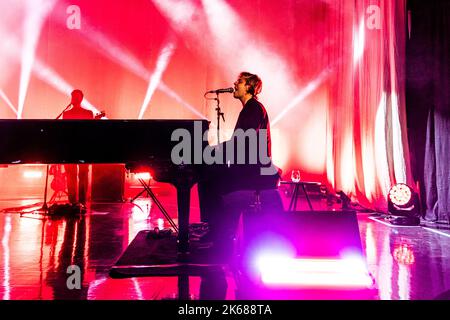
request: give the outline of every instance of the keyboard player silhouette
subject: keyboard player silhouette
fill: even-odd
[[[67,164],[64,166],[67,179],[67,186],[69,202],[74,206],[79,204],[83,210],[86,206],[89,175],[89,164]],[[76,89],[71,92],[71,108],[62,113],[62,120],[72,119],[70,120],[79,119],[92,120],[95,118],[93,112],[82,107],[81,105],[84,96],[82,90]]]

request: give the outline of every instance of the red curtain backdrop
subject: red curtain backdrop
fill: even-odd
[[[259,74],[264,83],[260,100],[267,108],[272,126],[274,162],[282,168],[288,180],[292,169],[299,169],[304,180],[323,182],[335,190],[342,190],[364,205],[385,208],[387,191],[394,182],[411,183],[405,117],[404,75],[406,30],[405,0],[324,0],[320,1],[298,0],[265,1],[221,0],[137,0],[133,1],[81,0],[68,1],[48,0],[7,0],[0,3],[3,18],[0,22],[0,118],[55,118],[68,103],[70,90],[77,87],[85,92],[86,106],[94,111],[105,110],[109,119],[193,119],[206,118],[211,120],[211,142],[215,140],[216,115],[214,101],[205,100],[203,95],[206,90],[230,87],[241,70]],[[226,122],[222,126],[223,139],[231,134],[241,107],[228,93],[220,96]]]
[[[334,31],[334,41],[338,44],[330,54],[332,63],[336,63],[335,73],[330,82],[330,102],[328,110],[328,135],[327,170],[328,180],[336,187],[352,194],[360,201],[383,207],[388,191],[393,184],[401,182],[413,185],[410,172],[408,142],[406,134],[405,93],[405,41],[406,37],[405,10],[405,1],[382,1],[375,7],[373,1],[340,1],[335,12],[336,16],[331,19],[330,29]],[[378,11],[380,19],[376,21]]]

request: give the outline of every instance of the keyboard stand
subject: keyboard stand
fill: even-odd
[[[137,180],[140,182],[144,189],[134,197],[131,201],[132,202],[133,202],[145,192],[147,193],[147,194],[153,201],[167,220],[175,232],[178,233],[178,227],[170,216],[156,196],[151,189],[150,185],[144,179],[140,178]]]
[[[309,185],[320,186],[320,183],[316,182],[310,182],[302,181],[296,182],[286,181],[282,181],[281,184],[295,185],[294,186],[294,188],[289,207],[289,211],[295,211],[297,206],[297,201],[299,193],[299,192],[300,185],[306,198],[308,204],[311,211],[314,211],[310,199],[306,190],[306,185]]]

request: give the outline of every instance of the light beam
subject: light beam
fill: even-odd
[[[313,92],[321,85],[328,76],[331,70],[326,69],[315,79],[308,84],[285,108],[276,116],[272,122],[272,126],[274,126],[283,118],[293,109],[297,106]]]
[[[69,96],[73,90],[75,88],[68,83],[58,74],[54,70],[43,63],[38,59],[34,59],[34,62],[32,70],[36,75],[39,78],[46,83],[60,92],[64,93],[64,94]],[[16,38],[9,35],[10,34],[2,33],[0,29],[0,37],[8,43],[7,53],[15,57],[18,57],[20,52],[20,46]],[[99,110],[91,103],[87,99],[83,99],[82,105],[95,113],[99,113]]]
[[[6,95],[2,89],[0,89],[0,97],[5,101],[7,105],[15,114],[17,116],[18,113],[16,109],[10,100]]]
[[[90,25],[88,21],[84,18],[83,23],[83,28],[78,30],[90,46],[99,53],[128,70],[137,76],[146,81],[150,79],[152,75],[140,61],[131,53],[122,47],[122,45],[107,36]],[[178,103],[202,119],[206,119],[206,117],[199,112],[196,108],[187,102],[167,85],[162,81],[158,82],[157,89],[162,91],[165,94],[173,99]],[[61,23],[65,23],[65,16],[59,17]]]
[[[264,100],[269,112],[282,110],[289,102],[298,90],[294,80],[291,75],[290,68],[284,59],[276,52],[270,48],[270,44],[266,44],[260,35],[257,35],[257,30],[250,30],[250,27],[245,24],[241,18],[227,2],[222,0],[202,0],[208,23],[211,32],[214,37],[212,42],[214,56],[218,57],[218,60],[228,62],[224,66],[226,68],[225,72],[231,76],[236,77],[240,71],[247,71],[258,74],[263,81],[263,89],[261,96]],[[257,38],[257,43],[253,40]],[[265,91],[264,88],[270,88]]]
[[[27,0],[25,4],[26,14],[23,27],[24,33],[24,38],[21,57],[21,70],[19,92],[17,118],[21,120],[28,88],[33,65],[35,58],[35,54],[43,23],[44,23],[49,13],[55,4],[55,0],[43,0],[39,1],[31,0]]]
[[[141,107],[138,118],[139,120],[142,119],[147,109],[152,97],[160,82],[164,72],[165,71],[174,52],[176,48],[176,41],[171,39],[166,43],[161,51],[157,61],[155,69],[150,79],[149,84],[144,101]]]

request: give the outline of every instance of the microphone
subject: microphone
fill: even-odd
[[[228,88],[226,88],[214,90],[207,91],[207,93],[217,93],[215,94],[224,93],[232,93],[234,92],[234,88],[230,87]]]

